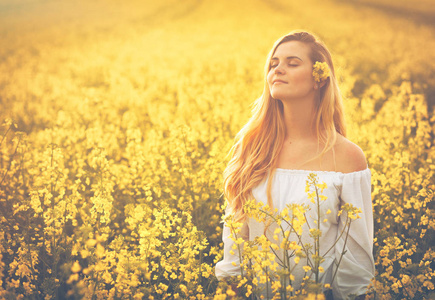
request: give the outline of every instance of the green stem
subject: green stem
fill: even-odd
[[[11,124],[4,135],[0,143],[0,147],[1,146],[4,140],[11,129],[13,125]]]
[[[349,220],[349,222],[348,224],[346,220],[346,223],[348,227],[348,228],[345,240],[342,251],[340,256],[339,263],[338,261],[337,266],[332,279],[331,283],[331,285],[334,280],[338,270],[340,264],[343,256],[344,256],[345,252],[345,248],[349,234],[350,227],[351,223],[351,219],[348,217],[347,216],[347,220]]]
[[[291,231],[293,231],[297,237],[301,246],[303,249],[303,250],[307,255],[308,258],[308,251],[304,246],[303,242],[302,241],[302,237],[297,233],[292,224],[285,220],[283,220],[291,229]],[[269,213],[265,211],[260,209],[260,212],[262,212],[271,218],[277,223],[277,218],[276,218],[272,215]],[[282,226],[280,225],[279,225],[283,233],[284,232],[285,232]],[[288,235],[287,240],[290,236],[290,233],[289,236]],[[312,265],[311,266],[312,268]]]
[[[265,269],[266,279],[266,287],[267,297],[269,294],[269,286],[268,282],[270,278],[269,279],[268,273],[267,269],[268,271],[267,265]]]
[[[91,297],[91,300],[94,300],[96,296],[97,295],[95,295],[98,283],[99,272],[98,274],[97,272],[97,276],[95,281],[95,285],[93,291],[93,293]]]
[[[11,157],[10,162],[9,160],[9,165],[6,170],[0,183],[0,186],[2,186],[3,182],[5,179],[7,175],[7,174],[9,171],[12,164],[13,159],[17,152],[19,145],[21,141],[21,135],[20,137],[17,144],[13,154]]]
[[[52,234],[51,243],[51,250],[53,257],[53,274],[54,278],[57,278],[57,268],[58,254],[56,245],[56,241],[55,234]],[[53,182],[54,178],[50,177],[50,181],[51,203],[51,214],[53,222],[53,227],[54,229],[56,225],[55,214],[55,195],[54,197],[55,186]],[[55,145],[51,144],[51,155],[50,164],[51,172],[53,172],[54,149]],[[55,296],[57,299],[58,293],[58,287],[56,283],[55,288]]]
[[[194,204],[196,204],[196,201],[194,201],[194,197],[192,183],[192,178],[189,176],[185,176],[184,173],[185,166],[183,164],[181,160],[179,160],[180,164],[182,168],[182,173],[181,173],[186,182],[186,186],[188,187],[190,196],[192,200],[192,205],[193,209],[194,219],[197,220],[199,219],[198,214],[197,207],[193,207]],[[190,169],[193,170],[193,165],[192,158],[188,156],[187,144],[185,135],[184,130],[180,130],[182,131],[183,142],[185,151],[186,158],[189,157],[190,165]]]
[[[239,264],[241,272],[241,276],[244,277],[243,269],[242,264],[242,254],[240,246],[240,244],[236,243],[237,245],[239,260]],[[237,235],[234,228],[231,223],[231,227],[230,228],[233,233],[234,231],[234,238],[237,242]]]
[[[315,280],[316,284],[318,283],[319,275],[319,264],[320,260],[319,256],[320,248],[320,239],[318,235],[316,235],[315,238],[315,253],[316,257],[315,262],[315,270],[314,268],[315,274]],[[316,185],[317,181],[315,181],[315,186],[314,184],[316,194],[317,206],[317,228],[320,233],[320,201],[319,196],[318,189]]]
[[[347,223],[343,228],[343,229],[340,234],[339,236],[334,243],[323,255],[324,256],[326,256],[327,253],[333,249],[336,244],[343,234],[346,228]]]
[[[402,286],[402,287],[406,293],[407,295],[407,299],[412,299],[409,294],[407,290],[403,284],[401,277],[400,279],[398,279]]]

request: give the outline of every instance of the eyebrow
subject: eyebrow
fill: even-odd
[[[287,60],[296,59],[300,59],[298,60],[303,61],[302,59],[296,56],[290,56],[286,57]],[[272,57],[271,60],[280,60],[276,57]]]

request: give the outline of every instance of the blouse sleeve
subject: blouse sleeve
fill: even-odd
[[[375,268],[373,253],[373,216],[371,194],[371,174],[368,168],[365,170],[351,173],[343,174],[342,188],[341,193],[341,205],[348,203],[357,208],[361,208],[360,219],[352,220],[345,248],[346,252],[341,259],[336,276],[332,285],[334,299],[347,299],[349,294],[361,295],[365,293],[369,284],[374,276]],[[347,229],[335,245],[335,260],[338,264],[345,243]],[[340,217],[338,228],[338,234],[342,232],[347,216],[344,212]]]
[[[235,243],[231,238],[231,231],[229,227],[224,224],[222,238],[224,245],[224,254],[223,259],[216,264],[215,270],[215,274],[219,281],[227,277],[236,276],[241,275],[240,268],[240,258],[238,248],[234,249],[232,248]],[[240,232],[237,237],[240,237],[246,241],[249,239],[249,230],[248,223],[244,222]],[[241,244],[239,249],[243,249],[243,244]],[[234,254],[231,254],[232,250]]]

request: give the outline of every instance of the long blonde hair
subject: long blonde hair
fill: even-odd
[[[276,169],[277,159],[284,142],[285,134],[285,128],[283,108],[282,102],[272,98],[267,81],[267,75],[270,69],[270,61],[278,46],[285,42],[294,41],[303,42],[311,48],[310,58],[313,63],[317,61],[327,63],[331,73],[324,85],[320,87],[320,96],[318,101],[314,118],[314,122],[319,144],[325,145],[318,157],[323,155],[332,148],[337,138],[337,134],[346,135],[341,94],[338,86],[330,53],[322,41],[312,34],[305,31],[294,31],[277,40],[268,56],[265,67],[265,77],[264,88],[262,96],[254,102],[251,118],[235,137],[235,142],[230,151],[231,158],[224,172],[224,193],[229,205],[229,212],[235,214],[235,219],[239,221],[244,220],[246,216],[242,206],[252,197],[252,189],[263,181],[269,172],[270,179],[267,188],[268,206],[273,207],[271,192],[271,182]]]

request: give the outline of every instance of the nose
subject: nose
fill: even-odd
[[[275,68],[274,72],[277,74],[284,74],[285,71],[284,70],[281,64],[278,64]]]

